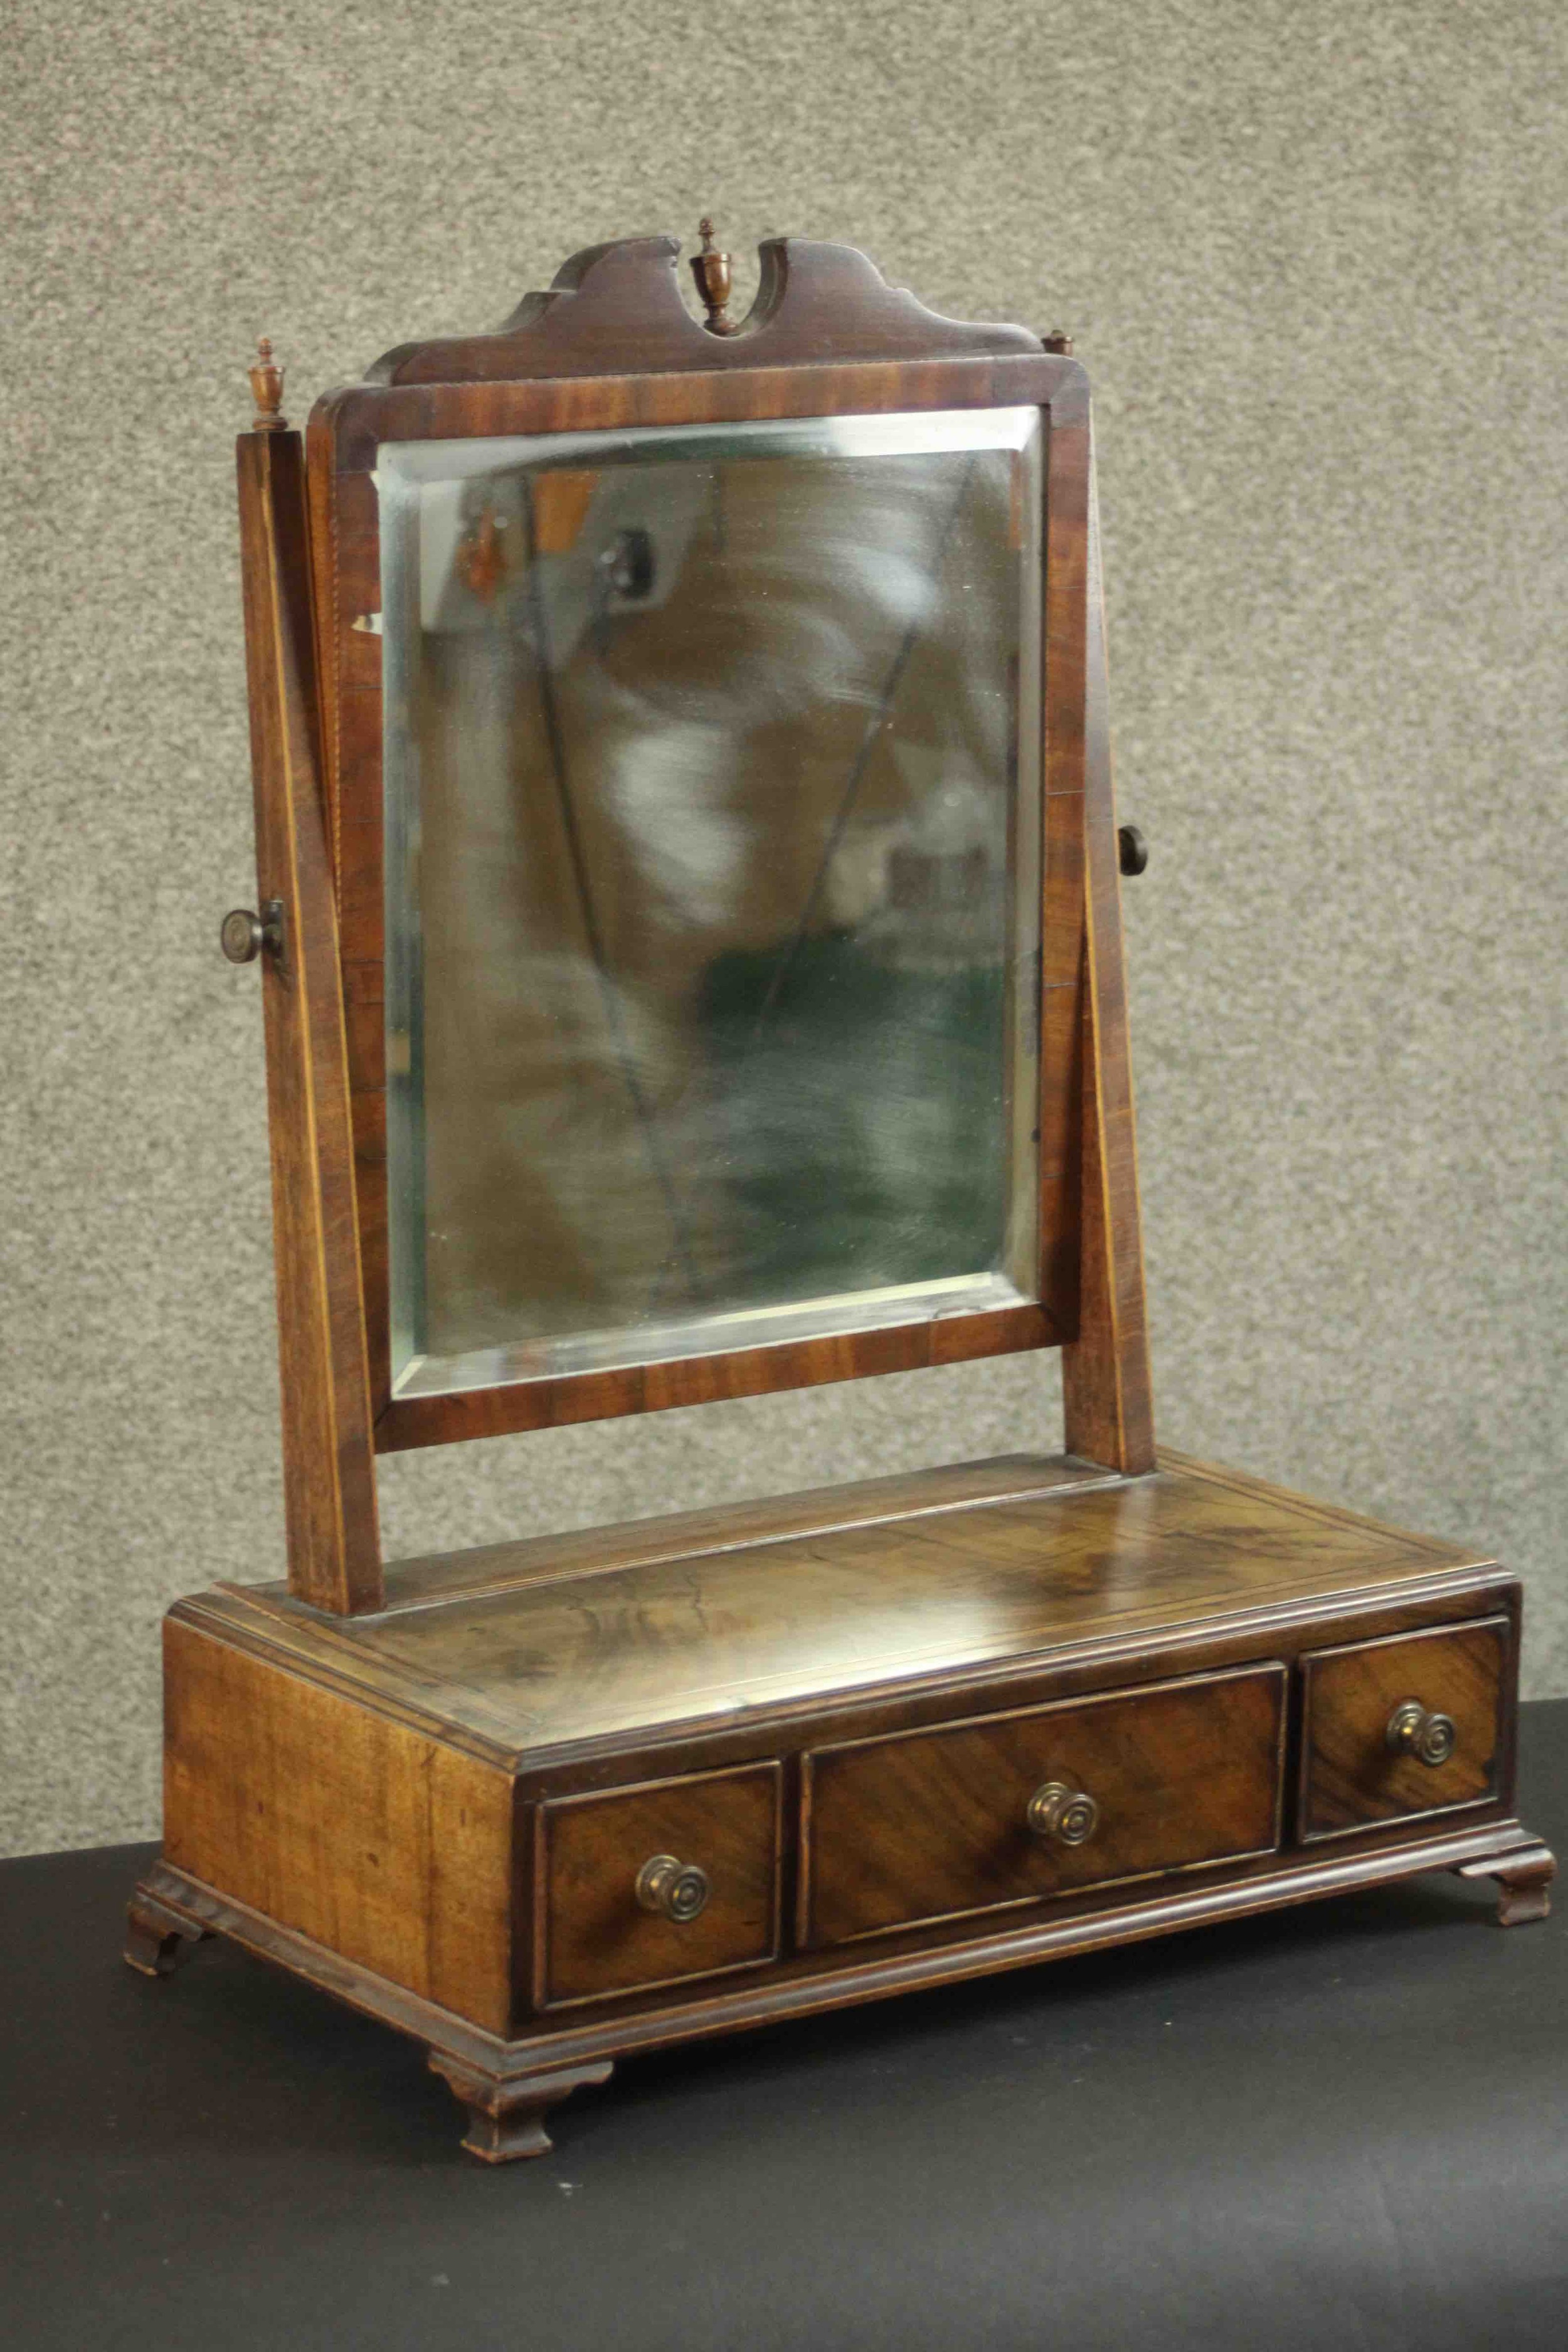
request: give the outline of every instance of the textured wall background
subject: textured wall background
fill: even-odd
[[[760,0],[734,16],[683,0],[441,0],[419,12],[353,0],[19,0],[7,46],[3,627],[5,659],[4,1305],[4,1840],[13,1850],[152,1833],[156,1822],[157,1618],[171,1596],[213,1579],[279,1573],[281,1544],[258,990],[216,959],[216,918],[251,893],[249,791],[231,458],[253,336],[269,331],[289,365],[290,414],[396,340],[489,326],[579,244],[717,214],[738,252],[771,228],[850,237],[939,310],[1071,328],[1098,385],[1122,809],[1151,833],[1154,863],[1128,902],[1158,1406],[1166,1439],[1427,1528],[1490,1544],[1534,1578],[1528,1687],[1568,1690],[1563,1433],[1565,975],[1560,752],[1568,715],[1563,654],[1568,26],[1558,0]],[[383,1482],[392,1546],[453,1544],[1003,1449],[1056,1432],[1050,1361],[1021,1360],[395,1460]]]

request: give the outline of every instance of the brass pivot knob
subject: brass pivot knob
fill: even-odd
[[[1436,1768],[1448,1761],[1457,1746],[1457,1728],[1451,1717],[1427,1709],[1417,1699],[1408,1699],[1396,1706],[1386,1727],[1386,1745],[1391,1751],[1411,1755],[1426,1766]]]
[[[1082,1845],[1092,1836],[1099,1822],[1099,1806],[1090,1795],[1058,1780],[1047,1781],[1032,1794],[1026,1811],[1026,1825],[1036,1836],[1071,1847]]]
[[[1149,850],[1146,838],[1138,825],[1129,824],[1119,828],[1118,838],[1120,872],[1124,877],[1136,877],[1144,873],[1149,862]]]
[[[247,909],[234,909],[226,915],[220,928],[220,944],[224,956],[234,964],[243,964],[256,960],[266,948],[277,955],[281,953],[283,941],[282,902],[271,900],[265,902],[260,915]]]
[[[707,1874],[696,1864],[683,1864],[674,1856],[658,1853],[645,1863],[638,1874],[636,1887],[637,1902],[645,1908],[679,1925],[695,1919],[706,1906],[710,1890]]]

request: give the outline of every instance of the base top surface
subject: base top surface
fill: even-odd
[[[1156,1473],[1127,1481],[1072,1462],[1026,1456],[784,1501],[448,1556],[388,1573],[400,1603],[371,1618],[330,1618],[291,1600],[283,1586],[225,1587],[177,1605],[174,1612],[279,1644],[302,1663],[370,1678],[458,1726],[525,1752],[675,1723],[738,1720],[755,1708],[810,1701],[912,1676],[971,1670],[1052,1651],[1368,1589],[1403,1586],[1486,1565],[1485,1557],[1165,1454]]]

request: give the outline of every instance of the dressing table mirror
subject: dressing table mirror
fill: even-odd
[[[468,2112],[467,2147],[492,2161],[542,2152],[546,2111],[636,2052],[1441,1868],[1498,1879],[1505,1923],[1542,1915],[1552,1859],[1513,1811],[1520,1585],[1490,1559],[1155,1449],[1148,1365],[1119,895],[1146,853],[1113,812],[1088,383],[1064,338],[938,318],[846,245],[771,239],[751,313],[731,316],[729,262],[704,223],[689,308],[674,237],[633,238],[581,252],[493,334],[400,346],[290,431],[267,345],[238,458],[259,900],[224,923],[225,952],[261,967],[271,1133],[288,1549],[286,1579],[194,1594],[167,1617],[164,1857],[132,1895],[127,1958],[153,1975],[217,1932],[422,2042]],[[1064,1352],[1065,1445],[1023,1428],[1016,1455],[667,1518],[386,1563],[376,1528],[376,1454],[1047,1347]]]

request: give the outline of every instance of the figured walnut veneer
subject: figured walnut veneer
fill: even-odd
[[[1504,1737],[1512,1630],[1504,1616],[1463,1630],[1348,1645],[1319,1653],[1305,1662],[1300,1811],[1301,1836],[1308,1840],[1345,1834],[1394,1817],[1459,1808],[1485,1801],[1496,1793]],[[1388,1730],[1395,1708],[1413,1698],[1453,1723],[1453,1753],[1434,1765],[1389,1746]]]
[[[1190,1627],[1226,1612],[1306,1611],[1363,1583],[1466,1562],[1464,1551],[1290,1498],[1230,1475],[1172,1466],[1145,1480],[1114,1480],[1082,1466],[1020,1457],[995,1465],[1001,1498],[929,1508],[950,1472],[895,1482],[904,1499],[868,1523],[854,1523],[851,1487],[843,1505],[849,1525],[731,1544],[725,1512],[705,1515],[707,1536],[670,1552],[656,1521],[599,1532],[602,1565],[584,1560],[584,1538],[572,1536],[405,1565],[392,1580],[410,1599],[377,1616],[326,1622],[291,1604],[285,1587],[227,1587],[176,1607],[175,1616],[332,1664],[335,1674],[431,1697],[443,1717],[516,1755],[571,1756],[593,1746],[731,1719],[737,1709],[823,1705],[863,1686],[897,1688],[923,1675],[964,1679],[1016,1670],[1044,1650],[1075,1654],[1160,1634],[1178,1643]],[[417,1605],[412,1595],[446,1593],[445,1605]],[[465,1572],[479,1589],[459,1599]]]
[[[542,2151],[543,2110],[592,2067],[625,2052],[1436,1867],[1496,1869],[1508,1918],[1539,1914],[1551,1861],[1511,1817],[1518,1582],[1483,1558],[1168,1454],[1152,1476],[1113,1480],[1076,1463],[1026,1457],[600,1532],[597,1565],[575,1535],[406,1564],[392,1577],[396,1603],[374,1617],[331,1618],[275,1588],[221,1587],[175,1605],[169,1624],[165,1864],[142,1893],[139,1965],[172,1957],[174,1937],[216,1927],[427,2042],[471,2108],[470,2148],[492,2158]],[[1459,1736],[1452,1768],[1368,1764],[1370,1734],[1407,1685],[1451,1706]],[[1030,1791],[1058,1776],[1094,1797],[1100,1820],[1081,1846],[1042,1842],[1025,1824]],[[638,1901],[639,1871],[660,1854],[703,1872],[708,1899],[689,1921],[655,1916]],[[1321,1804],[1363,1806],[1325,1859],[1316,1811],[1297,1831],[1286,1788],[1290,1759]]]
[[[284,1671],[263,1651],[239,1647],[178,1614],[165,1624],[164,1859],[371,1971],[499,2033],[507,2031],[511,2011],[512,1920],[509,1863],[514,1785],[507,1769],[405,1718],[391,1690],[373,1707],[336,1686],[331,1675]]]
[[[328,1291],[363,1298],[363,1370],[371,1392],[375,1451],[443,1443],[943,1364],[1045,1345],[1065,1347],[1069,1446],[1121,1470],[1148,1467],[1152,1450],[1100,581],[1091,551],[1090,438],[1085,372],[1024,329],[939,319],[849,247],[795,237],[767,241],[757,304],[734,334],[710,334],[684,307],[676,280],[677,241],[653,236],[594,247],[575,257],[494,334],[398,347],[367,376],[316,403],[308,434],[316,700],[321,716],[320,788],[334,866],[357,1223],[355,1264],[328,1262]],[[1037,1295],[1025,1304],[881,1328],[436,1394],[393,1395],[389,1336],[383,771],[380,520],[374,472],[381,442],[1016,405],[1037,405],[1046,426],[1041,740],[1043,877]]]
[[[263,957],[282,1381],[288,1581],[195,1594],[166,1621],[165,1857],[132,1898],[126,1958],[153,1975],[216,1931],[422,2042],[469,2114],[466,2147],[489,2162],[543,2153],[548,2109],[629,2053],[1444,1868],[1498,1879],[1505,1925],[1543,1914],[1553,1859],[1513,1818],[1520,1587],[1488,1558],[1154,1451],[1087,383],[1079,364],[1021,330],[938,320],[847,247],[772,241],[753,312],[737,327],[722,308],[725,257],[704,254],[714,333],[681,305],[671,238],[591,247],[493,334],[402,347],[312,413],[308,468],[265,353],[239,466],[260,900],[277,912]],[[1008,1310],[417,1399],[389,1391],[377,441],[1035,404],[1045,425],[1038,1298]],[[384,1567],[375,1526],[374,1453],[1061,1343],[1068,1449]],[[1401,1706],[1422,1736],[1390,1738]]]
[[[657,1986],[773,1959],[779,1946],[779,1877],[783,1839],[781,1766],[767,1762],[731,1771],[681,1776],[606,1795],[585,1795],[546,1802],[537,1810],[539,1903],[535,1999],[541,2008]],[[710,1890],[705,1906],[695,1917],[676,1921],[651,1912],[635,1896],[640,1872],[651,1857],[698,1857]]]
[[[965,1724],[817,1749],[805,1759],[806,1843],[801,1908],[802,1943],[823,1946],[906,1926],[1051,1898],[1068,1891],[1271,1851],[1278,1842],[1287,1670],[1276,1663],[1127,1694],[1009,1713]],[[1099,1818],[1083,1843],[1042,1838],[1028,1824],[1030,1797],[1049,1783],[1090,1796]]]

